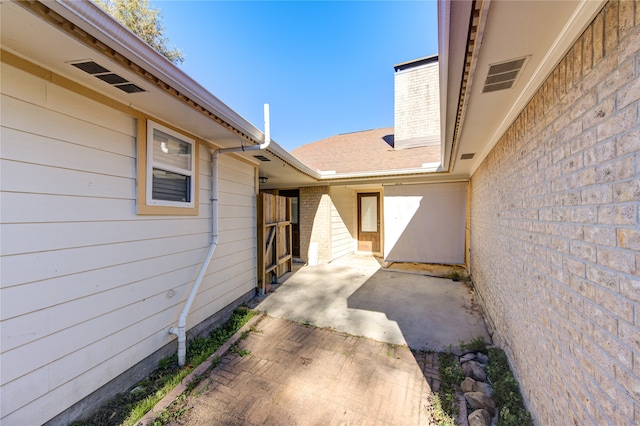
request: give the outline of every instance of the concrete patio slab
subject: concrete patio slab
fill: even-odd
[[[255,299],[256,309],[267,313],[271,316],[331,329],[394,344],[406,345],[415,350],[426,349],[444,351],[457,347],[460,342],[482,337],[489,343],[490,338],[485,325],[481,309],[476,302],[474,293],[469,283],[430,276],[423,273],[400,270],[385,270],[373,256],[352,255],[324,265],[302,267],[264,298]]]

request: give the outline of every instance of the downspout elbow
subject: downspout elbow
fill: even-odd
[[[271,141],[270,132],[270,123],[269,108],[269,104],[264,104],[264,125],[265,133],[264,131],[265,138],[263,139],[265,139],[263,143],[259,145],[259,149],[261,150],[265,149],[269,146]]]
[[[181,315],[179,321],[178,327],[171,327],[168,332],[177,336],[178,350],[177,349],[178,359],[178,364],[181,368],[185,365],[186,361],[186,316]]]
[[[254,150],[261,150],[267,148],[271,141],[270,135],[269,112],[269,104],[264,104],[265,124],[265,136],[263,144],[246,147],[238,147],[217,149],[211,152],[212,168],[212,196],[211,200],[212,240],[209,251],[201,265],[200,271],[192,287],[189,295],[179,318],[177,327],[171,327],[168,332],[178,336],[178,363],[180,367],[184,367],[186,360],[186,321],[192,303],[196,295],[218,243],[218,158],[220,154],[234,152]]]

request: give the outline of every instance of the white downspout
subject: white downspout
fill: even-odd
[[[203,279],[218,243],[218,155],[228,153],[246,151],[262,150],[268,147],[271,141],[270,136],[269,104],[264,104],[264,121],[265,135],[264,142],[259,145],[245,146],[217,149],[212,152],[212,241],[207,254],[201,265],[199,273],[195,280],[179,318],[177,327],[171,327],[168,332],[178,336],[178,363],[181,368],[185,365],[186,355],[186,321],[189,311],[198,291],[200,285]]]

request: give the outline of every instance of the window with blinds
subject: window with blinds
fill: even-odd
[[[195,141],[148,119],[147,127],[147,205],[193,207],[194,178],[193,174],[195,169],[194,146]]]

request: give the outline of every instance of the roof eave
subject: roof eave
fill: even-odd
[[[444,170],[449,169],[453,145],[453,135],[460,96],[460,90],[464,68],[464,61],[467,43],[469,18],[474,2],[459,2],[443,1],[438,3],[438,35],[440,90],[440,107],[441,163]]]
[[[316,170],[309,167],[303,163],[283,148],[278,144],[272,141],[267,150],[268,152],[284,161],[302,173],[307,175],[317,180],[321,180],[321,174]]]
[[[532,76],[515,101],[510,105],[501,122],[493,131],[491,137],[487,140],[483,150],[479,152],[474,161],[474,165],[470,171],[471,176],[495,146],[501,137],[529,101],[542,85],[545,80],[564,56],[587,26],[607,2],[607,0],[581,0],[561,30],[556,36],[555,41],[538,64]],[[486,2],[491,0],[483,0]]]
[[[443,173],[444,171],[440,163],[426,163],[420,168],[384,170],[377,170],[362,172],[348,172],[338,173],[330,171],[318,171],[320,176],[319,181],[327,181],[327,182],[346,179],[353,180],[365,179],[369,180],[373,178],[383,178],[409,176],[426,176],[436,174]]]
[[[209,92],[176,66],[138,37],[119,23],[91,1],[73,1],[55,0],[45,3],[47,7],[71,22],[129,60],[160,79],[178,91],[214,113],[220,118],[239,131],[250,137],[257,143],[264,141],[264,133]]]

